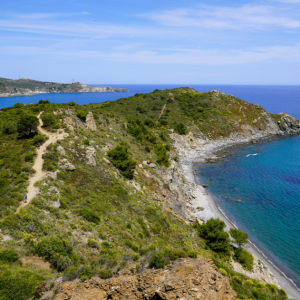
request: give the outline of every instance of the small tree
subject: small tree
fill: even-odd
[[[18,132],[20,136],[28,136],[37,130],[37,127],[39,123],[39,121],[37,117],[32,115],[22,115],[17,124],[17,132]]]
[[[21,108],[25,105],[24,104],[19,102],[14,104],[14,108]]]
[[[240,230],[231,228],[230,230],[230,234],[234,240],[235,243],[240,247],[244,244],[248,243],[248,234],[241,231]]]
[[[226,226],[224,222],[218,219],[211,219],[201,225],[197,223],[194,224],[194,227],[198,230],[199,234],[200,237],[204,239],[208,247],[215,252],[222,253],[229,253],[230,249],[230,246],[229,241],[230,243],[229,235],[228,233],[224,231],[225,225]]]
[[[107,152],[107,154],[110,160],[115,167],[118,168],[123,176],[129,179],[132,179],[133,177],[134,170],[136,166],[136,162],[131,158],[128,152],[129,146],[125,143],[121,143],[121,144],[117,146],[111,150]]]

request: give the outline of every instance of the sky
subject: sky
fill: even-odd
[[[300,85],[300,0],[260,0],[256,1],[216,0],[205,1],[183,0],[129,0],[125,1],[115,0],[104,1],[84,0],[15,0],[13,1],[2,1],[0,13],[0,77],[16,79],[20,76],[43,81],[70,82],[74,79],[87,84],[244,84]]]

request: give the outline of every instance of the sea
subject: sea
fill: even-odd
[[[248,233],[251,242],[278,268],[300,289],[300,139],[298,135],[288,137],[276,137],[270,141],[266,140],[254,145],[237,146],[224,151],[228,153],[235,154],[216,164],[210,163],[196,165],[199,182],[209,185],[208,191],[214,196],[219,207],[238,228]],[[185,86],[193,88],[200,92],[216,90],[233,95],[246,101],[260,105],[268,111],[273,113],[286,112],[300,119],[300,86],[228,85],[162,85],[155,85],[101,84],[106,86],[126,88],[129,92],[123,92],[68,94],[40,94],[33,96],[12,97],[0,98],[0,108],[11,106],[20,101],[25,104],[36,103],[42,99],[57,103],[67,103],[74,100],[77,104],[97,103],[131,96],[137,93],[147,93],[158,89],[162,90]],[[236,202],[239,198],[243,202]]]

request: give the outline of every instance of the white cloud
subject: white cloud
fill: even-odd
[[[158,22],[166,26],[187,27],[195,27],[223,29],[243,29],[247,28],[252,29],[267,29],[273,27],[278,27],[291,29],[300,28],[300,21],[287,16],[282,16],[283,12],[272,7],[263,5],[246,5],[238,7],[210,6],[201,5],[193,9],[185,9],[165,11],[160,13],[145,14],[144,17]],[[300,1],[298,0],[285,0],[288,1]]]
[[[268,47],[255,49],[251,51],[229,50],[225,51],[215,50],[203,50],[193,49],[182,51],[175,50],[166,54],[162,54],[157,51],[153,51],[121,52],[106,53],[97,51],[76,51],[78,52],[60,51],[54,49],[34,47],[4,47],[0,48],[0,53],[3,54],[17,55],[38,56],[51,56],[55,55],[62,56],[73,56],[79,58],[87,58],[104,60],[148,64],[162,64],[197,65],[215,65],[213,66],[227,65],[250,64],[265,61],[285,61],[300,62],[300,44],[295,44],[297,45],[284,47],[280,46]]]

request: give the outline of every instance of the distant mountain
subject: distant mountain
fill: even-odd
[[[64,84],[52,82],[46,82],[28,79],[24,77],[24,78],[17,80],[8,79],[4,78],[0,78],[0,97],[19,96],[26,96],[45,93],[75,93],[98,92],[126,92],[128,89],[120,88],[116,88],[95,86],[91,86],[83,84],[79,82],[74,83]]]

